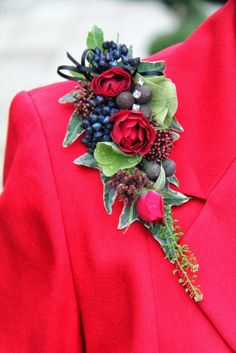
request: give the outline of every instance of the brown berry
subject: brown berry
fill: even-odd
[[[159,163],[151,161],[146,161],[144,164],[144,170],[147,176],[150,180],[156,181],[160,173],[161,169],[161,167]]]
[[[169,159],[165,159],[162,163],[163,167],[165,171],[166,177],[169,177],[175,174],[176,170],[176,164],[173,160]]]
[[[152,93],[151,89],[147,86],[143,85],[136,85],[134,89],[139,92],[140,92],[140,98],[139,96],[138,98],[139,94],[135,95],[137,97],[136,99],[139,104],[144,104],[148,103],[151,99],[152,97]]]
[[[133,93],[126,91],[128,92],[123,92],[118,95],[116,99],[116,104],[117,104],[119,108],[124,109],[131,109],[134,103],[134,98],[132,94]]]
[[[141,111],[147,118],[151,118],[152,112],[151,114],[151,110],[148,105],[143,105],[145,104],[141,105],[140,106],[139,111]]]

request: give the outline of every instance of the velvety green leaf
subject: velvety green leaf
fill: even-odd
[[[176,176],[174,175],[172,176],[167,178],[167,181],[172,184],[176,186],[177,187],[179,187],[179,182]]]
[[[102,44],[104,40],[103,32],[100,28],[95,25],[94,25],[91,30],[92,31],[89,31],[87,39],[87,47],[91,49],[95,49],[97,47],[100,49],[102,49]]]
[[[162,165],[161,166],[161,170],[157,180],[156,181],[154,185],[154,188],[158,191],[162,190],[164,188],[166,181],[166,177],[164,169]]]
[[[75,99],[74,95],[76,91],[72,91],[70,92],[59,99],[59,103],[65,104],[66,103],[72,103],[76,100]]]
[[[126,154],[119,150],[119,149],[114,143],[110,142],[99,142],[96,147],[94,152],[94,156],[97,162],[101,168],[104,175],[108,177],[114,175],[118,170],[131,168],[138,164],[142,160],[142,156],[137,154],[133,155]]]
[[[144,77],[140,75],[136,74],[136,81],[137,83],[140,79],[143,80],[144,84],[150,87],[153,95],[151,100],[148,104],[151,110],[154,115],[154,118],[159,125],[160,125],[162,129],[166,129],[169,127],[173,117],[177,109],[178,102],[177,101],[176,88],[174,83],[169,79],[164,76],[158,76]]]
[[[82,120],[80,116],[77,112],[78,111],[74,111],[70,119],[67,129],[66,135],[63,142],[63,147],[66,147],[71,144],[82,134],[84,130],[82,126]]]
[[[169,188],[167,190],[167,188],[163,190],[160,193],[162,196],[164,200],[165,204],[172,206],[178,206],[183,204],[189,201],[190,199],[190,198],[183,194],[179,192],[173,190]]]
[[[98,170],[98,167],[96,161],[93,156],[93,155],[89,153],[85,153],[85,154],[81,156],[75,160],[74,161],[73,163],[79,165],[81,165],[92,168],[97,168]]]
[[[101,173],[101,177],[103,184],[103,196],[104,206],[108,214],[111,214],[112,212],[112,207],[114,203],[117,196],[117,192],[115,188],[110,187],[108,183],[109,178],[108,178]]]
[[[138,71],[141,75],[142,73],[143,72],[157,70],[163,73],[165,69],[165,62],[163,61],[150,62],[148,61],[141,61],[138,67]]]
[[[118,229],[121,229],[129,227],[134,221],[139,220],[134,203],[131,206],[125,205],[124,206],[121,214],[119,220]]]
[[[175,130],[181,132],[185,131],[184,130],[183,128],[175,117],[174,116],[171,122],[170,127]]]

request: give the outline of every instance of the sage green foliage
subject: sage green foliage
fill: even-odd
[[[171,122],[170,127],[171,128],[177,131],[182,132],[185,130],[183,128],[175,117],[174,116]]]
[[[164,188],[164,189],[160,191],[160,193],[162,196],[166,205],[173,206],[179,206],[189,201],[190,199],[190,198],[183,194],[179,192],[173,190],[169,188]]]
[[[68,103],[73,103],[75,100],[75,96],[73,95],[77,92],[76,91],[72,91],[70,92],[59,99],[59,103],[65,104]]]
[[[101,175],[101,179],[103,183],[103,196],[104,206],[108,214],[112,214],[112,207],[114,203],[117,196],[117,193],[116,188],[113,188],[108,184],[109,178],[107,178],[102,172]]]
[[[163,234],[161,225],[157,224],[144,222],[143,224],[147,227],[153,236],[156,241],[160,244],[164,252],[170,261],[170,262],[174,263],[174,261],[176,257],[176,253],[175,248],[174,249],[169,238],[165,233]]]
[[[161,168],[160,173],[154,185],[155,190],[158,191],[162,190],[164,188],[166,181],[166,177],[164,169],[162,165],[161,164]]]
[[[150,62],[148,61],[141,61],[138,67],[138,72],[141,74],[146,71],[150,71],[157,70],[163,73],[165,69],[165,62],[163,61]]]
[[[63,147],[66,147],[74,142],[84,131],[83,127],[82,126],[82,120],[78,112],[75,110],[72,114],[68,125],[67,130],[63,143]]]
[[[127,229],[131,224],[139,219],[138,215],[136,211],[135,203],[134,203],[131,205],[124,204],[124,206],[121,214],[119,220],[118,229],[122,229],[126,228],[127,231]]]
[[[113,175],[121,169],[128,169],[133,167],[137,165],[141,160],[142,156],[137,154],[131,155],[127,154],[123,152],[112,142],[98,142],[96,148],[94,152],[94,156],[97,162],[101,168],[104,175],[108,177]]]
[[[171,133],[173,137],[173,140],[176,141],[180,138],[180,135],[177,133],[173,131]]]
[[[98,169],[98,167],[97,163],[92,154],[89,153],[85,153],[85,154],[76,159],[75,159],[73,163],[75,164]]]
[[[87,47],[90,49],[94,49],[97,47],[100,49],[102,49],[102,44],[104,40],[104,38],[103,31],[99,28],[95,24],[89,32],[87,38]]]
[[[169,79],[164,76],[157,76],[145,77],[141,76],[141,78],[144,82],[145,85],[149,86],[152,91],[152,99],[148,104],[151,110],[154,115],[154,120],[160,125],[162,129],[167,129],[170,125],[173,117],[177,109],[178,105],[177,97],[176,88],[175,84]],[[138,75],[137,79],[140,80],[140,75]]]
[[[179,187],[179,182],[176,176],[174,175],[172,176],[171,176],[167,178],[167,182],[176,186],[177,187]]]

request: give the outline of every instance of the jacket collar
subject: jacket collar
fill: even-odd
[[[167,65],[166,75],[174,81],[177,87],[179,105],[176,117],[183,126],[185,131],[175,146],[171,157],[177,161],[177,174],[181,182],[181,191],[193,196],[206,199],[211,191],[223,175],[236,156],[236,141],[235,137],[236,125],[236,101],[235,97],[236,87],[236,0],[231,0],[215,14],[209,18],[206,22],[183,43],[170,50],[164,51],[149,58],[149,60],[165,60]]]
[[[166,75],[176,83],[179,102],[179,107],[176,116],[183,126],[185,131],[175,146],[171,157],[177,162],[177,175],[180,181],[180,191],[197,199],[196,202],[203,202],[182,240],[188,244],[198,258],[200,264],[199,279],[205,296],[203,301],[198,304],[199,308],[209,321],[214,329],[231,351],[236,351],[236,282],[235,278],[236,268],[236,222],[235,218],[236,196],[235,180],[236,172],[236,98],[236,0],[231,0],[216,13],[203,23],[185,42],[151,57],[149,60],[165,60],[167,65]],[[175,210],[181,224],[187,224],[185,220],[190,210],[190,203]]]

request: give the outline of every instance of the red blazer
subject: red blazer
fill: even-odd
[[[62,148],[62,143],[73,106],[59,104],[57,100],[75,86],[73,82],[64,82],[17,94],[11,106],[4,174],[4,190],[0,198],[0,353],[223,353],[236,352],[236,125],[236,0],[231,0],[218,12],[209,19],[184,43],[153,56],[152,59],[165,59],[167,63],[167,74],[177,85],[179,104],[177,116],[185,131],[173,150],[172,158],[177,162],[177,175],[180,181],[180,191],[192,197],[191,201],[175,210],[174,214],[186,234],[181,242],[188,243],[200,262],[199,279],[205,299],[197,304],[190,300],[172,273],[172,265],[164,259],[164,254],[147,229],[137,222],[131,226],[125,235],[117,229],[118,217],[123,204],[116,202],[112,216],[107,215],[103,206],[101,181],[97,171],[73,164],[73,160],[85,152],[85,148],[79,141],[66,149]]]

